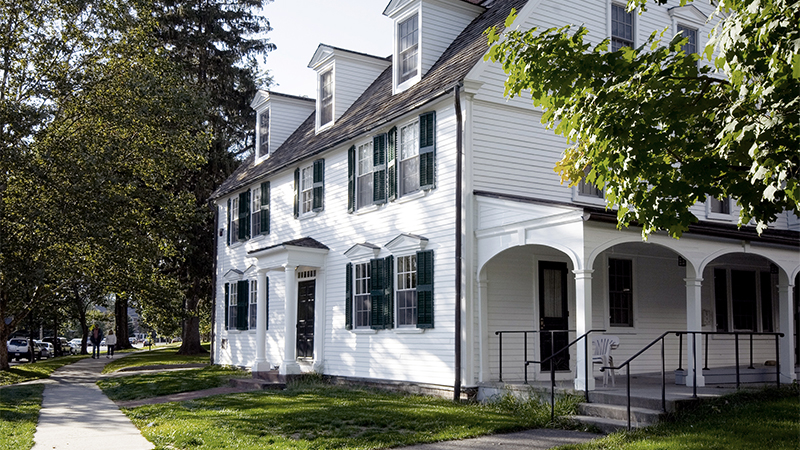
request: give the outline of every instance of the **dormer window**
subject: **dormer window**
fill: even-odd
[[[611,8],[611,41],[612,51],[617,51],[624,47],[634,47],[634,22],[633,13],[627,11],[625,6],[614,3]]]
[[[418,56],[419,38],[418,15],[413,13],[413,15],[399,23],[397,40],[398,46],[398,63],[399,67],[398,74],[398,84],[401,84],[417,76],[419,72]]]
[[[269,108],[259,114],[258,134],[259,144],[258,142],[259,153],[259,157],[264,157],[269,155]]]
[[[333,121],[333,70],[330,69],[320,74],[319,78],[320,100],[319,121],[321,127]]]

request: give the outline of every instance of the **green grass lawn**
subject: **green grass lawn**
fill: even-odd
[[[157,449],[177,448],[296,449],[370,449],[456,439],[548,426],[550,409],[507,400],[493,405],[457,404],[445,399],[325,385],[320,383],[300,383],[284,391],[262,391],[210,397],[189,401],[145,406],[124,410],[147,439],[154,443]],[[577,401],[571,398],[558,404],[562,414],[574,410]]]
[[[219,366],[208,366],[201,369],[192,369],[143,375],[136,375],[103,379],[97,382],[98,385],[109,398],[115,401],[133,400],[218,387],[226,385],[231,378],[238,377],[251,377],[250,372],[241,369]]]
[[[102,373],[111,373],[129,367],[139,367],[155,365],[207,364],[209,364],[209,354],[189,356],[177,355],[179,344],[174,344],[166,347],[162,347],[149,351],[142,351],[127,355],[123,358],[115,359],[104,368]],[[208,349],[208,344],[204,344],[204,348]]]
[[[0,371],[0,386],[8,385],[50,377],[53,371],[65,365],[67,365],[84,358],[88,357],[88,355],[75,355],[39,360],[32,364],[22,364],[12,367],[8,370]]]
[[[11,386],[0,389],[0,450],[30,450],[33,445],[33,438],[38,420],[39,411],[42,400],[43,385]]]
[[[586,444],[558,447],[563,450],[750,450],[800,450],[800,396],[795,384],[795,389],[785,388],[780,390],[774,389],[756,392],[742,392],[701,404],[697,409],[676,415],[673,420],[649,428],[628,433],[620,432]]]

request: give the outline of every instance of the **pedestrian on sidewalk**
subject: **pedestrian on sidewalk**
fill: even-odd
[[[100,359],[100,344],[103,338],[102,332],[99,326],[95,324],[90,334],[90,341],[93,347],[92,352],[92,358]]]
[[[117,342],[117,338],[114,334],[113,330],[109,330],[108,334],[106,338],[107,352],[107,358],[113,358],[114,354],[115,346]]]

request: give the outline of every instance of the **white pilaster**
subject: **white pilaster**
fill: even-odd
[[[795,342],[793,324],[794,320],[793,297],[793,290],[798,288],[790,284],[781,284],[779,287],[779,322],[780,330],[784,335],[780,340],[780,361],[781,383],[790,383],[796,379],[795,366]]]
[[[694,277],[689,273],[695,270],[687,265],[687,276],[684,280],[686,284],[687,331],[702,331],[702,312],[701,291],[703,278],[698,277]],[[694,368],[698,368],[696,378],[698,388],[705,385],[702,371],[703,363],[703,342],[702,335],[694,335],[694,341],[695,345],[692,344],[692,335],[686,335],[687,346],[686,377],[686,386],[694,386]]]
[[[285,265],[285,302],[284,300],[285,309],[284,358],[279,370],[280,375],[288,375],[301,373],[300,368],[296,360],[297,322],[297,279],[296,270],[297,266],[289,265]]]
[[[592,304],[592,276],[593,270],[573,270],[575,277],[576,315],[576,332],[577,336],[581,336],[592,329],[592,321],[593,317]],[[588,346],[582,341],[576,344],[577,361],[576,368],[575,389],[582,390],[586,387],[590,390],[595,389],[595,382],[593,374],[592,355],[592,346],[591,341],[592,335],[587,336],[588,342]],[[587,378],[586,369],[588,363],[588,380]]]
[[[488,298],[487,287],[487,283],[484,277],[479,276],[477,285],[478,287],[478,303],[479,313],[478,317],[479,337],[479,353],[480,351],[479,361],[480,365],[478,377],[479,382],[490,381],[489,354],[488,346],[490,337],[488,323],[488,307],[487,302]]]
[[[266,339],[267,317],[267,291],[268,287],[266,279],[266,271],[257,271],[257,308],[256,358],[255,363],[251,370],[254,372],[264,372],[269,371],[271,367],[269,362],[266,358]]]

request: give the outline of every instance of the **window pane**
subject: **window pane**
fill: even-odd
[[[250,329],[257,329],[257,280],[251,280],[250,285],[249,317],[248,320]]]
[[[259,118],[259,144],[260,150],[259,152],[260,156],[268,155],[269,151],[269,109],[262,112]]]
[[[372,141],[359,146],[357,153],[357,203],[356,207],[359,208],[373,204],[373,178],[372,174],[373,168],[373,146]]]
[[[313,166],[309,166],[302,169],[301,174],[301,213],[306,213],[312,211],[313,191]]]
[[[688,54],[692,54],[697,53],[697,30],[692,28],[687,27],[679,24],[677,28],[680,33],[681,31],[682,37],[688,38],[688,42],[683,46],[683,50]]]
[[[417,15],[415,14],[399,24],[398,31],[398,55],[400,71],[399,72],[399,80],[401,83],[417,75],[418,32],[418,24]]]
[[[370,272],[368,263],[355,265],[354,296],[354,307],[355,327],[368,327],[370,324],[370,313],[371,307],[369,287]]]
[[[632,302],[632,261],[628,260],[609,259],[609,309],[610,325],[615,326],[633,326]]]
[[[731,303],[732,307],[734,330],[749,330],[756,331],[757,294],[756,287],[756,271],[731,270]]]
[[[234,283],[230,292],[229,297],[229,302],[228,329],[236,329],[237,327],[238,304],[237,300],[238,294],[235,283]]]
[[[320,124],[323,125],[333,121],[333,95],[332,72],[333,71],[329,70],[320,75],[320,91],[321,89],[320,98]]]
[[[727,283],[727,271],[724,269],[715,269],[714,272],[715,306],[716,312],[716,323],[717,331],[728,331],[728,306]]]
[[[232,199],[230,215],[231,219],[231,223],[230,227],[231,233],[231,243],[238,242],[238,216],[239,212],[238,201],[238,196]]]
[[[397,262],[396,285],[397,293],[396,297],[397,301],[397,326],[412,326],[416,325],[417,310],[417,304],[416,255],[409,255],[411,256],[398,257]]]
[[[761,294],[760,298],[761,302],[762,328],[762,332],[773,332],[773,286],[778,283],[774,280],[772,274],[768,272],[760,272],[760,290]]]
[[[405,126],[400,129],[400,162],[399,166],[400,178],[400,196],[419,190],[419,140],[418,135],[419,121],[413,123]]]
[[[260,212],[261,208],[261,192],[260,187],[252,190],[251,196],[252,200],[251,215],[251,233],[254,237],[261,234],[261,216]]]
[[[626,11],[624,6],[613,4],[612,7],[612,35],[611,37],[612,51],[616,51],[623,47],[633,47],[633,14]]]

